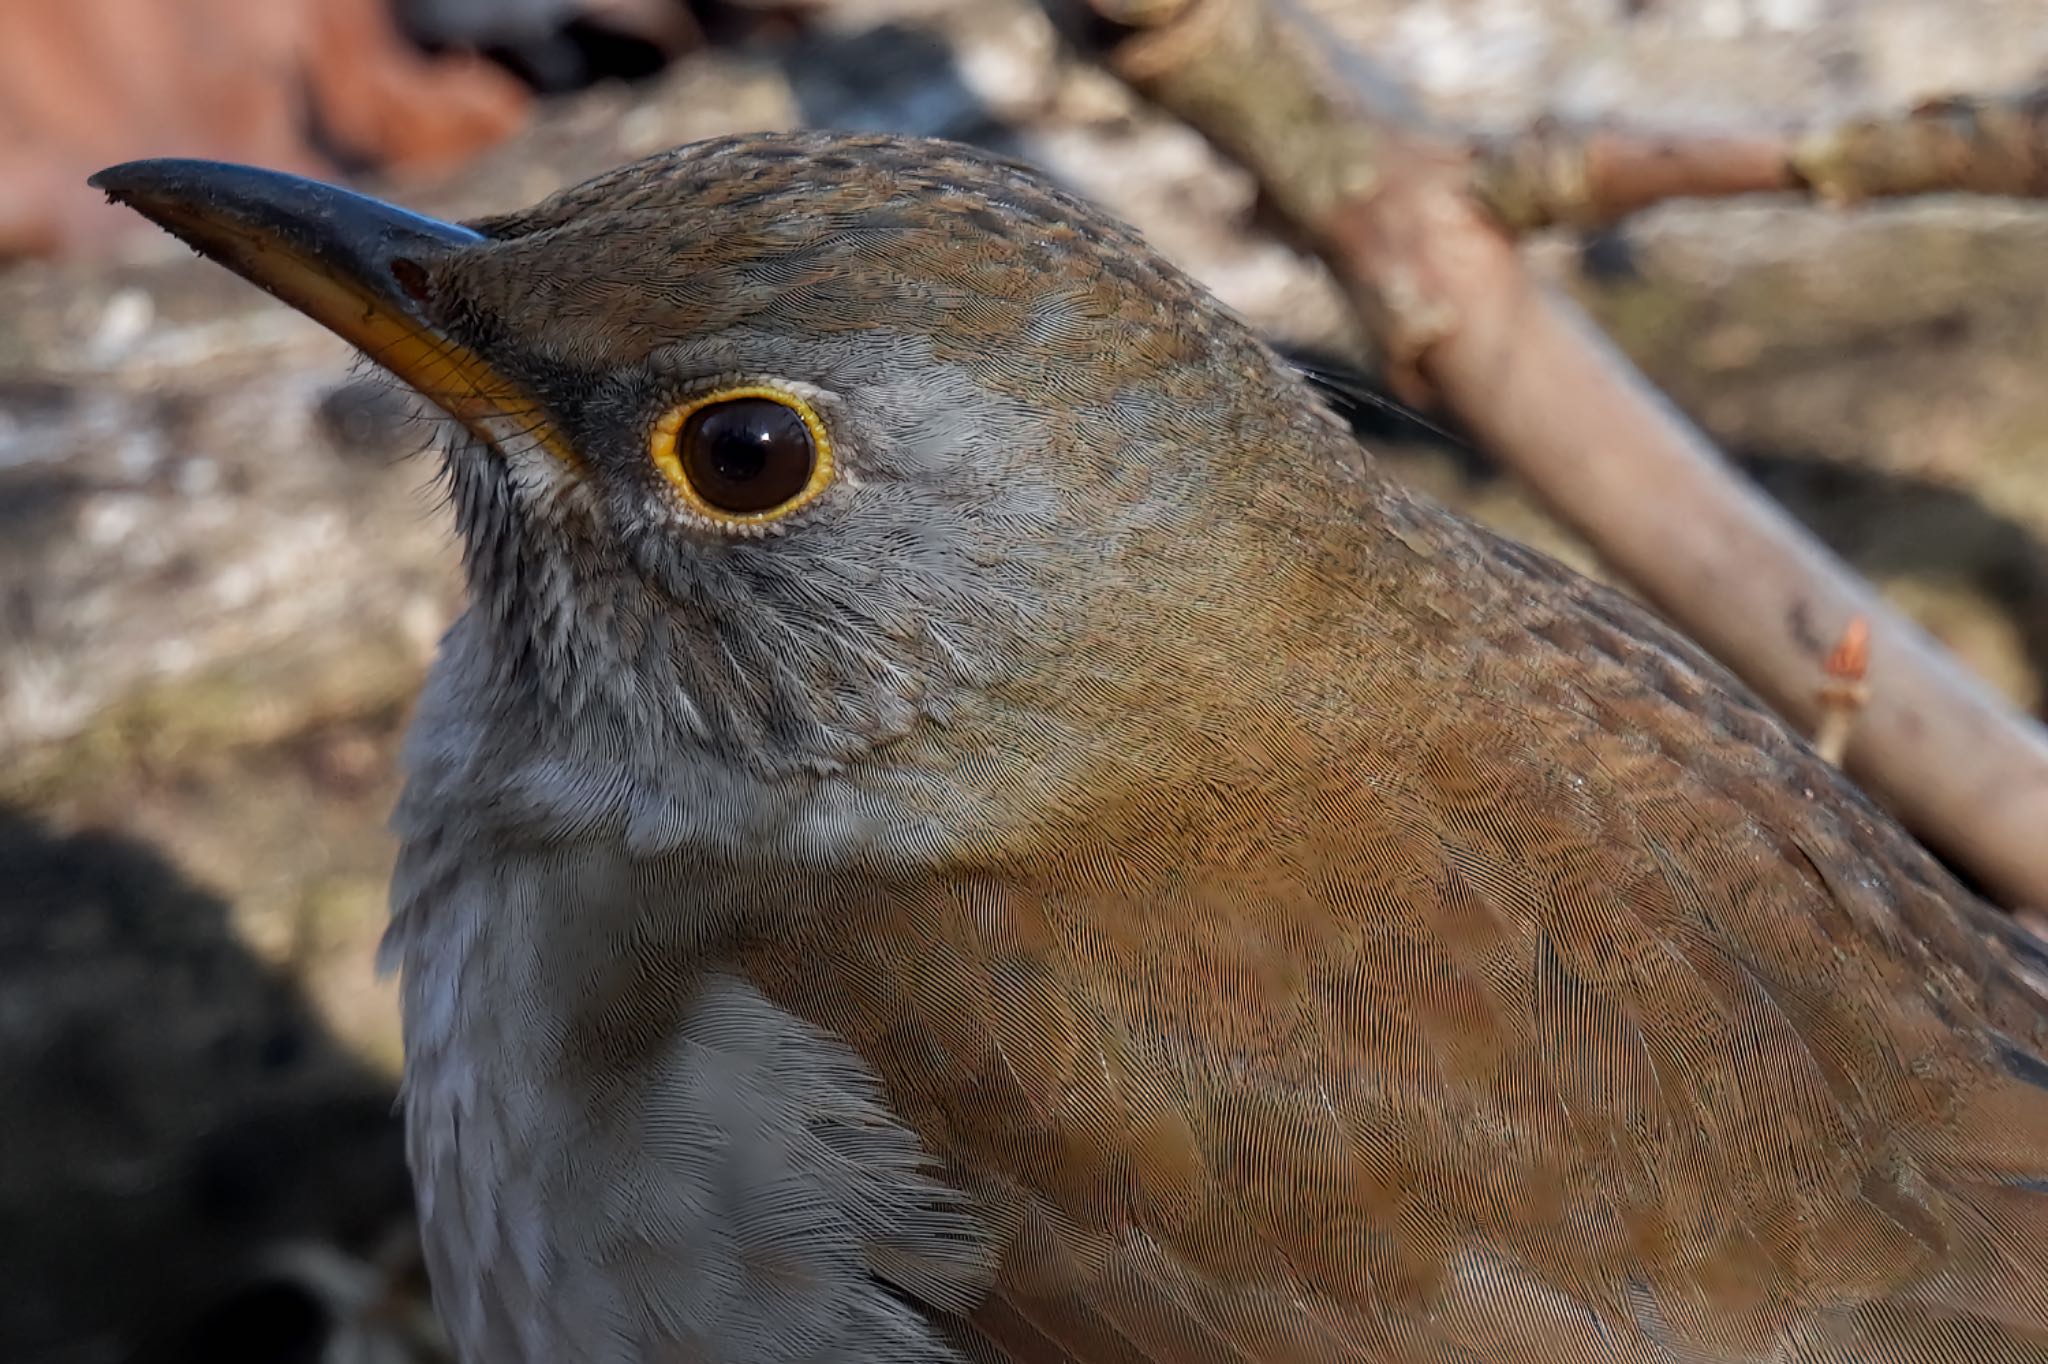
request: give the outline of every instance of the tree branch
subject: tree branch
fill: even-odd
[[[1492,140],[1478,149],[1472,164],[1472,194],[1512,231],[1523,232],[1559,225],[1588,229],[1610,225],[1652,204],[1673,198],[1713,198],[1752,193],[1796,193],[1835,203],[1945,192],[2048,198],[2048,86],[2017,97],[1956,99],[1927,103],[1902,115],[1874,117],[1815,131],[1718,135],[1661,134],[1611,127],[1582,128],[1545,120],[1517,137]]]
[[[1822,715],[1826,655],[1856,617],[1867,624],[1869,693],[1847,742],[1846,766],[1924,837],[2012,904],[2048,904],[2048,735],[1967,671],[1730,467],[1707,440],[1661,399],[1573,305],[1532,278],[1495,211],[1474,191],[1477,156],[1468,144],[1415,129],[1374,80],[1338,79],[1328,47],[1312,43],[1259,0],[1090,0],[1114,31],[1103,57],[1135,89],[1191,123],[1257,176],[1270,203],[1319,249],[1393,359],[1397,386],[1434,391],[1471,432],[1664,611],[1810,733]],[[1845,132],[1801,163],[1832,194],[1905,191],[1941,160],[1945,125],[1931,114],[1912,136]],[[1948,184],[2011,183],[2002,170],[1950,176]],[[1755,160],[1736,139],[1720,163],[1739,168]],[[1917,162],[1892,158],[1887,146],[1934,148]],[[1751,170],[1717,175],[1731,192]]]

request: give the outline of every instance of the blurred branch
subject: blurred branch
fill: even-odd
[[[1947,99],[1922,105],[1901,115],[1875,117],[1814,131],[1712,135],[1662,134],[1611,127],[1580,128],[1546,120],[1517,137],[1493,140],[1478,148],[1472,163],[1473,195],[1510,229],[1521,233],[1554,225],[1604,227],[1660,201],[1677,198],[1713,198],[1752,193],[1797,193],[1834,203],[1945,192],[2048,198],[2048,86],[2015,97]]]
[[[1397,389],[1433,391],[1480,442],[1514,470],[1647,596],[1809,733],[1820,720],[1822,660],[1858,616],[1867,624],[1870,692],[1847,739],[1846,766],[1928,840],[2013,904],[2048,904],[2048,735],[1972,675],[1730,467],[1709,441],[1666,404],[1571,303],[1538,283],[1524,266],[1511,232],[1476,188],[1485,157],[1467,142],[1422,130],[1403,117],[1396,86],[1382,73],[1339,79],[1332,52],[1260,0],[1094,0],[1089,35],[1106,64],[1140,92],[1192,124],[1257,176],[1269,203],[1318,248],[1388,352]],[[1886,171],[1885,136],[1841,132],[1830,153],[1813,155],[1814,174],[1837,195],[1921,183],[1910,170]],[[1075,0],[1047,0],[1057,17],[1073,21]],[[1918,126],[1938,148],[1939,118]]]

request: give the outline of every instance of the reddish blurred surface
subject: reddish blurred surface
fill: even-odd
[[[132,215],[112,211],[84,184],[85,176],[112,162],[143,156],[184,155],[240,160],[314,174],[333,173],[341,163],[411,172],[447,166],[515,131],[524,122],[531,97],[517,80],[481,58],[463,54],[426,55],[398,31],[384,0],[7,0],[0,8],[0,256],[95,254],[138,225]]]

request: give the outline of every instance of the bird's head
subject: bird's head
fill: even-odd
[[[887,768],[907,744],[922,778],[1003,745],[1052,753],[1173,689],[1257,625],[1257,604],[1286,589],[1291,516],[1337,473],[1338,432],[1281,360],[1131,231],[1017,165],[945,143],[798,133],[705,142],[619,169],[522,212],[459,226],[422,218],[350,192],[264,171],[183,160],[130,163],[95,177],[100,188],[339,333],[454,419],[446,465],[473,593],[429,694],[423,770],[452,773],[441,790],[475,792],[488,764],[504,809],[535,784],[573,784],[581,811],[639,806],[647,828],[738,785],[803,787],[854,768]],[[635,766],[648,769],[634,790],[593,791]]]

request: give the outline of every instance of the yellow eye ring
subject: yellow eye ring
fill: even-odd
[[[832,481],[836,469],[831,442],[820,415],[802,397],[783,389],[762,385],[721,387],[692,397],[668,409],[656,420],[648,439],[649,457],[691,513],[718,525],[738,528],[763,526],[780,521],[818,497]]]

